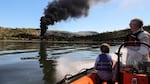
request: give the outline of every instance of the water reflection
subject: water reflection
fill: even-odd
[[[39,63],[40,61],[40,66],[43,70],[44,75],[43,79],[45,82],[45,84],[55,84],[56,80],[55,78],[57,78],[55,76],[56,72],[55,68],[56,64],[55,66],[56,63],[54,62],[57,62],[51,59],[48,59],[47,49],[48,45],[48,42],[41,41],[40,44],[39,57],[40,55]]]
[[[37,47],[39,44],[39,42],[38,41],[34,42],[26,42],[20,41],[22,42],[14,41],[0,41],[0,50],[20,50],[31,49],[35,49],[39,48]]]
[[[37,42],[0,42],[0,67],[0,84],[47,84],[56,84],[56,82],[60,80],[67,74],[73,74],[79,72],[81,69],[91,67],[93,66],[93,63],[95,59],[99,52],[99,48],[97,48],[97,45],[77,44],[60,44],[52,43],[44,41],[38,42],[40,41],[35,41]]]

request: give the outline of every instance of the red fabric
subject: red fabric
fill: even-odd
[[[137,78],[137,84],[149,84],[148,80],[148,76],[144,74],[134,74],[136,75],[132,74],[124,73],[123,76],[123,84],[132,84],[132,78]]]

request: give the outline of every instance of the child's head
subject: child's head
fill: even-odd
[[[101,44],[100,49],[102,53],[109,53],[110,49],[110,45],[106,43],[102,43],[104,44]]]

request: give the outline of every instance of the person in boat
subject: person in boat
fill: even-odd
[[[100,80],[101,83],[100,84],[102,84],[102,82],[106,81],[107,83],[108,84],[113,84],[112,77],[112,70],[113,62],[111,56],[109,54],[110,49],[110,45],[106,43],[102,43],[104,44],[101,44],[100,48],[101,54],[100,53],[96,59],[95,64],[95,68],[98,72],[98,76]]]
[[[149,55],[150,49],[146,46],[142,44],[136,43],[129,43],[124,46],[126,47],[128,52],[127,55],[126,61],[126,65],[135,65],[137,68],[138,63],[146,62],[150,61]],[[143,26],[143,22],[142,20],[138,18],[135,18],[131,20],[129,25],[130,27],[131,33],[126,36],[125,41],[126,42],[137,42],[137,41],[146,43],[150,45],[150,33],[149,33],[146,31],[144,31]]]

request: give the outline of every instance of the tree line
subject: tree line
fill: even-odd
[[[96,42],[105,41],[109,42],[109,41],[113,42],[122,41],[126,35],[130,33],[130,29],[128,28],[121,30],[109,32],[105,32],[94,35],[82,36],[80,36],[66,37],[54,35],[50,35],[42,37],[39,36],[40,29],[36,28],[38,29],[28,28],[8,28],[0,27],[0,40],[40,40],[41,38],[46,40],[53,41],[68,41],[72,42],[70,41],[86,42]],[[150,26],[146,26],[142,27],[147,31],[150,32]]]

